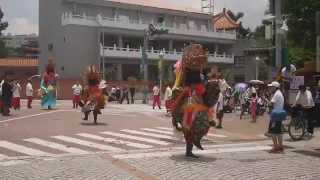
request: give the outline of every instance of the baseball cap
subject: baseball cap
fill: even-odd
[[[268,87],[274,87],[279,88],[280,87],[280,83],[276,81],[271,82],[273,83],[268,84]]]

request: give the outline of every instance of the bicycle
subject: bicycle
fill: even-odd
[[[300,107],[295,107],[291,109],[291,119],[289,124],[288,125],[288,132],[290,137],[295,141],[301,140],[305,135],[307,131],[307,119],[305,114],[302,108]]]

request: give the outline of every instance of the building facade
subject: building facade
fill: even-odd
[[[182,59],[182,52],[184,47],[191,43],[199,43],[209,50],[209,63],[221,65],[224,67],[232,67],[234,63],[234,47],[236,43],[236,32],[232,30],[215,29],[212,15],[206,14],[192,10],[186,10],[180,7],[174,7],[166,5],[159,0],[152,0],[147,3],[140,1],[124,0],[42,0],[39,3],[39,26],[40,52],[40,71],[43,71],[45,66],[50,58],[54,60],[60,77],[64,79],[75,79],[80,78],[82,73],[88,64],[95,64],[100,67],[105,79],[112,80],[126,80],[131,77],[140,78],[140,67],[142,56],[142,49],[144,42],[144,32],[148,28],[149,24],[169,30],[168,34],[163,35],[156,37],[149,42],[146,51],[147,57],[147,65],[148,77],[150,81],[156,81],[158,77],[157,61],[161,52],[169,70],[167,72],[172,72],[172,65],[178,60]],[[164,22],[158,23],[160,18]]]

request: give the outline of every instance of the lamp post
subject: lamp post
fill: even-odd
[[[160,88],[160,100],[162,96],[163,77],[163,66],[164,52],[161,50],[159,54],[159,72]]]
[[[254,79],[258,80],[259,76],[259,64],[260,58],[258,55],[255,59],[256,61],[255,65],[256,63],[256,78]]]
[[[170,32],[166,29],[161,29],[163,28],[157,29],[153,24],[149,24],[148,28],[144,31],[144,38],[142,50],[142,56],[140,70],[141,74],[143,74],[143,78],[146,83],[148,80],[148,71],[147,64],[148,66],[147,58],[148,60],[147,52],[149,40],[156,35],[160,35],[167,34]],[[146,86],[144,89],[144,97],[143,102],[144,104],[147,103],[147,97],[148,89]],[[158,19],[158,23],[162,23],[164,19],[160,18]]]

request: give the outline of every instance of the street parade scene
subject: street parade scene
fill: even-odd
[[[320,180],[320,4],[317,0],[309,2],[281,0],[248,1],[255,5],[243,5],[235,0],[188,0],[180,1],[156,0],[145,1],[135,0],[56,0],[31,0],[24,10],[38,12],[30,17],[23,11],[19,0],[0,0],[0,180],[37,179],[113,179],[117,180],[136,179],[161,179],[246,180],[251,179],[278,180],[287,179]],[[34,29],[26,27],[37,18]]]

